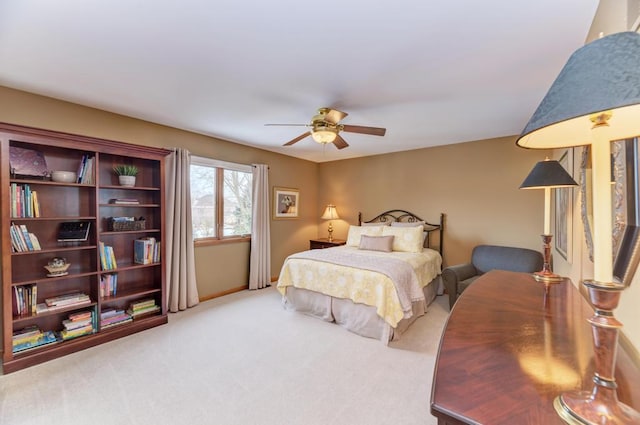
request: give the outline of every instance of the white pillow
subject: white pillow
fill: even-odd
[[[349,228],[347,240],[346,245],[351,246],[359,247],[360,243],[361,235],[376,236],[382,236],[382,229],[389,226],[368,226],[364,227],[351,225]]]
[[[394,226],[382,228],[382,236],[392,235],[394,236],[393,245],[393,251],[412,252],[422,252],[423,244],[423,227],[421,226],[402,227]]]

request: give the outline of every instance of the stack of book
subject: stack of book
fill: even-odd
[[[36,304],[36,313],[40,314],[41,313],[65,308],[78,306],[91,303],[91,301],[89,296],[83,293],[77,292],[66,294],[50,298],[45,299],[45,303]]]
[[[108,309],[102,311],[100,315],[100,325],[101,329],[104,329],[121,325],[131,322],[133,320],[132,317],[123,310],[112,309]]]
[[[138,264],[147,264],[156,263],[160,261],[160,242],[152,237],[147,237],[134,240],[134,262]]]
[[[115,255],[113,249],[113,247],[105,245],[103,242],[99,242],[99,251],[101,263],[102,270],[112,270],[117,269],[117,265]]]
[[[36,312],[37,298],[37,287],[35,283],[33,284],[13,286],[14,292],[13,291],[14,300],[14,312],[19,316],[33,314]]]
[[[11,226],[9,227],[11,240],[12,252],[20,252],[35,251],[42,250],[38,239],[35,234],[28,232],[26,225],[22,224],[18,225],[12,222]]]
[[[156,305],[155,299],[145,299],[137,301],[130,304],[130,306],[127,312],[133,319],[137,319],[148,316],[160,311],[160,306]]]
[[[29,349],[56,342],[58,342],[58,339],[53,331],[48,331],[44,332],[34,325],[13,332],[12,343],[12,352],[15,353]]]
[[[29,184],[19,185],[21,184],[12,183],[10,187],[10,213],[12,218],[29,217],[29,218],[36,217],[40,217],[40,207],[36,191],[31,191]]]
[[[71,313],[67,319],[63,320],[62,325],[63,323],[64,328],[60,333],[60,335],[63,340],[67,340],[82,336],[91,334],[95,332],[94,319],[94,312],[90,310]]]

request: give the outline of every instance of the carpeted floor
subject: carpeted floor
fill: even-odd
[[[169,324],[20,371],[0,377],[0,424],[40,424],[91,425],[106,424],[149,425],[178,424],[262,425],[391,424],[435,424],[437,420],[428,413],[432,375],[439,338],[448,314],[448,300],[441,295],[431,306],[429,312],[414,323],[400,340],[387,346],[376,340],[360,337],[333,324],[282,309],[278,292],[273,287],[258,291],[246,291],[205,302],[190,310],[169,316]]]

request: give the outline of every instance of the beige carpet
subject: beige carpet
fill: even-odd
[[[108,424],[221,424],[302,424],[307,425],[324,424],[435,424],[436,420],[428,413],[432,374],[439,338],[448,313],[448,300],[439,296],[425,316],[418,319],[401,339],[387,347],[380,342],[353,334],[333,324],[282,309],[278,292],[273,287],[258,291],[245,291],[203,303],[195,308],[169,317],[169,324],[20,371],[0,377],[0,424],[63,424],[67,425]]]

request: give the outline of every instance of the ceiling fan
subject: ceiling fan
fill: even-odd
[[[333,143],[339,150],[349,146],[339,133],[343,131],[348,132],[372,135],[381,136],[385,136],[386,128],[360,126],[356,125],[340,124],[339,122],[349,114],[330,108],[324,107],[318,109],[318,113],[314,116],[309,124],[264,124],[267,126],[300,126],[311,127],[311,129],[286,143],[282,146],[290,146],[310,135],[317,142],[321,144]]]

